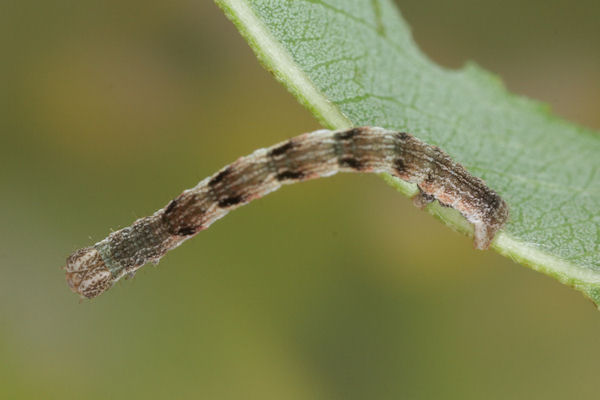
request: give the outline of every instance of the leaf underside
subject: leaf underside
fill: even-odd
[[[426,142],[440,147],[501,195],[510,206],[510,220],[494,241],[493,247],[499,252],[576,288],[600,306],[600,135],[554,116],[545,105],[507,92],[500,79],[471,63],[457,71],[439,67],[424,56],[413,41],[409,28],[392,2],[383,0],[215,0],[249,43],[263,65],[309,109],[323,125],[333,129],[365,125],[410,132]],[[428,208],[449,225],[462,232],[470,233],[470,226],[454,211],[435,204]],[[408,196],[415,193],[416,187],[387,176],[386,180]]]

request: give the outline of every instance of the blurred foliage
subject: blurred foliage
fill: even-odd
[[[259,66],[247,45],[212,2],[39,1],[5,2],[0,6],[0,42],[5,62],[0,63],[0,160],[4,195],[0,197],[0,398],[89,399],[122,398],[450,398],[584,398],[597,394],[595,363],[600,355],[600,321],[594,307],[572,290],[490,252],[473,252],[469,239],[450,232],[374,176],[343,176],[291,186],[235,212],[165,258],[158,268],[146,267],[131,281],[125,281],[95,301],[79,303],[66,286],[61,265],[72,250],[98,241],[108,233],[156,210],[178,193],[239,156],[318,126],[311,116]],[[592,1],[479,2],[463,0],[451,3],[404,1],[399,4],[421,47],[432,59],[454,68],[470,58],[502,76],[511,90],[551,103],[557,113],[593,128],[600,128],[600,56],[598,49],[600,6]],[[430,240],[442,244],[435,252],[427,247]]]

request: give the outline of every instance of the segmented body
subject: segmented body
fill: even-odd
[[[130,226],[115,232],[93,246],[78,250],[68,258],[66,268],[67,280],[72,290],[87,298],[95,297],[107,290],[120,278],[135,271],[148,262],[156,262],[168,251],[176,247],[234,209],[277,189],[284,184],[333,175],[338,172],[361,172],[388,173],[400,179],[418,184],[419,192],[414,199],[416,205],[422,207],[434,200],[459,211],[474,227],[474,244],[476,248],[487,249],[495,235],[508,218],[508,207],[501,197],[478,178],[469,173],[439,148],[429,145],[406,133],[396,132],[374,127],[361,127],[343,131],[322,130],[301,135],[266,149],[260,149],[248,156],[243,157],[202,181],[194,188],[186,190],[164,207],[151,216],[139,219]]]

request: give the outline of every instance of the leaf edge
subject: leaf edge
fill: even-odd
[[[272,35],[268,29],[244,0],[214,0],[217,5],[234,25],[247,42],[262,66],[268,71],[305,107],[313,114],[322,125],[330,129],[343,129],[353,127],[352,123],[335,104],[329,101],[297,65],[287,51]],[[504,231],[499,231],[494,240],[491,247],[500,254],[518,263],[549,276],[581,292],[600,310],[600,275],[547,253],[532,245],[518,240]],[[452,229],[468,236],[472,236],[472,228],[462,216],[455,210],[440,206],[436,201],[427,207],[427,211]],[[402,181],[387,174],[379,175],[390,185],[409,198],[417,192],[416,185]],[[548,109],[543,109],[544,114],[551,115]],[[520,97],[505,90],[509,96]],[[471,66],[465,65],[466,70]]]

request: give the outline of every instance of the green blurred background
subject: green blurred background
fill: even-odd
[[[2,194],[0,203],[0,399],[46,399],[197,399],[431,399],[580,398],[597,396],[600,352],[600,313],[579,293],[494,253],[473,251],[471,241],[438,223],[375,176],[344,175],[288,187],[235,212],[166,257],[158,267],[147,266],[132,280],[122,282],[97,300],[81,302],[67,288],[61,268],[67,255],[164,206],[171,198],[239,156],[320,126],[258,63],[242,38],[214,4],[208,0],[138,1],[4,0],[0,6],[0,149]],[[557,113],[586,126],[600,129],[600,6],[598,1],[410,1],[398,2],[422,49],[435,61],[455,69],[471,58],[503,78],[510,90],[549,102]]]

